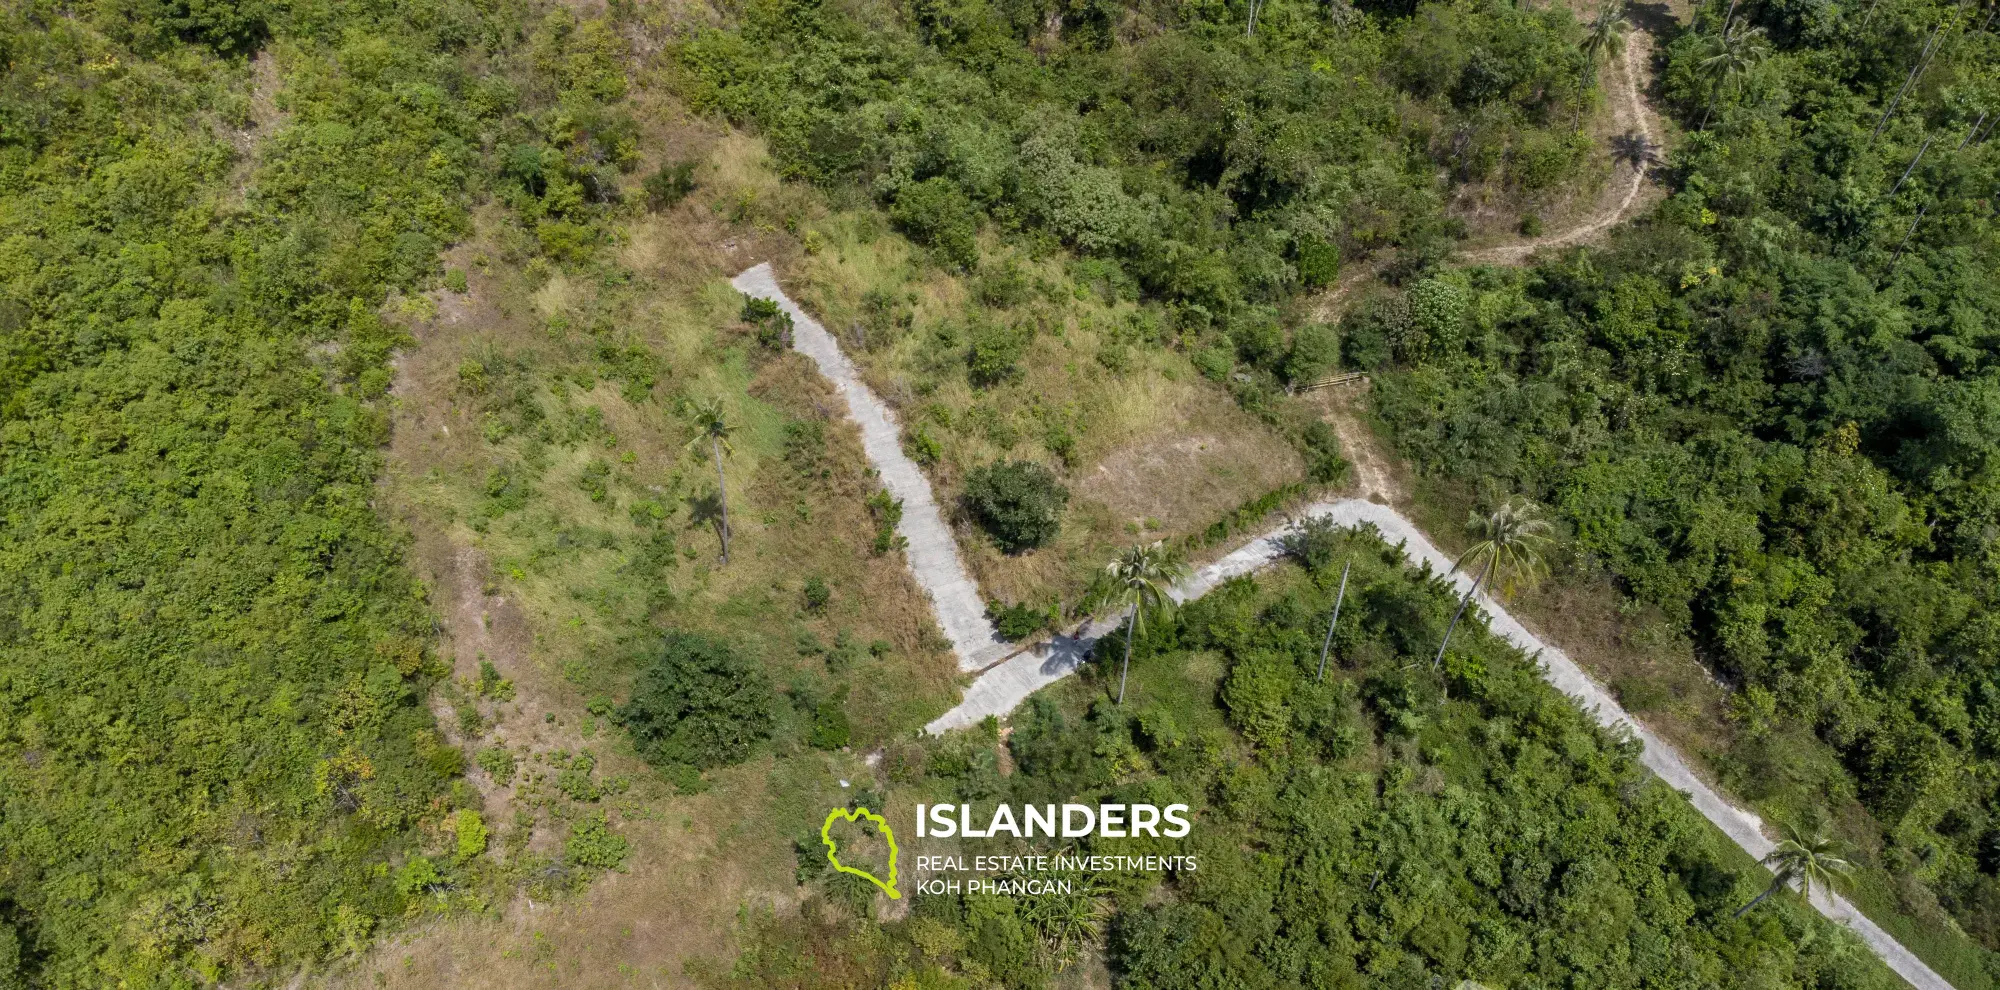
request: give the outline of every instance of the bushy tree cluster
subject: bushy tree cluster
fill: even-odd
[[[645,759],[672,772],[681,766],[701,770],[743,761],[756,743],[772,734],[775,696],[763,672],[726,643],[693,633],[670,633],[655,659],[640,670],[629,701],[618,710],[618,717],[632,737],[634,746]]]
[[[1314,675],[1339,566],[1231,583],[1151,626],[1139,644],[1134,697],[1114,705],[1117,650],[1102,651],[1095,682],[1060,699],[1045,691],[1016,713],[1005,745],[1014,772],[997,772],[998,737],[976,729],[933,745],[911,801],[1190,803],[1195,827],[1184,842],[1146,837],[1060,840],[1069,852],[1110,855],[1195,854],[1199,869],[1168,875],[1120,872],[1075,877],[1078,893],[1064,896],[921,895],[898,923],[854,927],[851,939],[826,918],[768,931],[738,967],[742,985],[786,985],[785,972],[840,973],[844,986],[1040,987],[1092,946],[1101,946],[1117,986],[1163,990],[1205,988],[1510,986],[1754,986],[1888,990],[1896,980],[1859,945],[1788,893],[1737,916],[1769,883],[1679,796],[1640,767],[1631,744],[1613,739],[1539,677],[1533,661],[1479,630],[1460,630],[1445,668],[1433,676],[1427,665],[1455,602],[1443,580],[1406,567],[1398,551],[1367,535],[1355,540],[1350,587],[1326,680]],[[1192,671],[1220,660],[1219,679]]]
[[[735,28],[707,31],[681,44],[675,53],[684,92],[695,104],[762,127],[783,172],[826,185],[861,185],[885,205],[894,223],[950,266],[974,268],[983,224],[1060,243],[1098,260],[1151,295],[1225,319],[1244,306],[1331,281],[1341,261],[1391,243],[1435,258],[1451,240],[1439,206],[1452,183],[1499,180],[1527,190],[1555,185],[1584,161],[1575,126],[1594,96],[1575,20],[1560,6],[1536,11],[1503,3],[1425,4],[1413,18],[1365,19],[1345,4],[1266,2],[1250,38],[1240,5],[1147,3],[1062,10],[1022,0],[952,0],[897,9],[776,0],[747,7]]]
[[[1060,529],[1062,511],[1070,495],[1051,470],[1040,464],[1028,461],[999,461],[974,470],[966,477],[964,497],[972,512],[988,534],[1003,551],[1016,553],[1042,546],[1054,539]]]

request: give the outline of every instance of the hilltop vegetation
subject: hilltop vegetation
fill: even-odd
[[[1439,207],[1454,186],[1482,181],[1544,191],[1576,177],[1588,153],[1575,128],[1596,95],[1578,24],[1562,6],[1533,10],[1498,3],[1422,5],[1410,17],[1370,18],[1346,4],[1267,4],[1248,38],[1239,10],[1222,5],[1139,4],[1071,9],[1021,2],[830,5],[773,0],[745,6],[737,30],[700,32],[677,48],[676,59],[690,103],[761,127],[783,174],[867,194],[945,266],[977,271],[984,262],[978,233],[986,225],[1045,248],[1061,244],[1092,260],[1085,269],[1111,293],[1140,293],[1175,306],[1169,332],[1233,341],[1253,365],[1280,355],[1271,313],[1254,308],[1332,281],[1343,262],[1393,244],[1416,264],[1448,253],[1456,225]]]
[[[2000,753],[2000,628],[1994,625],[2000,481],[1996,481],[2000,238],[1993,211],[2000,159],[1987,135],[2000,111],[2000,40],[1987,30],[1992,11],[1891,1],[1814,7],[1748,2],[1734,6],[1740,71],[1717,71],[1724,5],[1711,4],[1667,52],[1666,97],[1694,132],[1670,163],[1673,197],[1605,250],[1552,257],[1525,271],[1472,270],[1440,282],[1458,302],[1449,321],[1416,328],[1417,300],[1389,297],[1359,309],[1346,326],[1349,355],[1381,370],[1378,407],[1404,453],[1461,497],[1484,501],[1524,492],[1554,507],[1588,572],[1607,570],[1636,609],[1651,608],[1730,684],[1734,740],[1722,763],[1730,783],[1787,814],[1864,805],[1874,820],[1853,822],[1849,834],[1897,879],[1897,901],[1935,931],[1957,924],[1989,948],[2000,948],[2000,865],[1993,771]],[[1928,64],[1916,72],[1932,34],[1938,39]]]
[[[1916,916],[2000,947],[2000,828],[1990,819],[2000,726],[1994,607],[1993,153],[1976,131],[2000,102],[1982,13],[1914,0],[1832,6],[1744,0],[1727,46],[1718,3],[1668,49],[1662,94],[1694,133],[1670,167],[1676,195],[1612,247],[1510,271],[1448,269],[1470,217],[1513,216],[1592,191],[1596,64],[1569,9],[1500,3],[1267,3],[1243,5],[765,0],[701,12],[622,3],[587,13],[520,0],[141,4],[26,0],[0,14],[0,987],[260,985],[352,955],[407,919],[451,912],[497,974],[541,973],[545,956],[497,949],[485,916],[519,892],[558,897],[637,860],[687,891],[656,964],[718,954],[742,900],[793,893],[783,845],[834,800],[1185,799],[1200,810],[1201,873],[1108,885],[1040,911],[989,898],[919,898],[907,920],[869,921],[868,888],[798,862],[809,910],[749,926],[743,985],[1039,985],[1085,964],[1134,986],[1706,981],[1821,988],[1886,986],[1878,965],[1785,895],[1733,920],[1761,877],[1498,643],[1469,634],[1434,679],[1423,661],[1452,605],[1441,586],[1367,547],[1330,684],[1307,684],[1328,575],[1235,584],[1141,638],[1129,707],[1076,680],[1024,710],[1012,735],[909,741],[955,690],[944,648],[897,552],[895,518],[823,382],[718,276],[775,256],[909,426],[904,443],[964,514],[971,563],[1017,633],[1061,618],[1109,547],[1143,536],[1212,546],[1345,468],[1330,431],[1284,390],[1347,362],[1379,370],[1381,411],[1405,452],[1458,499],[1530,494],[1553,507],[1573,545],[1731,677],[1740,736],[1723,769],[1788,813],[1834,812]],[[601,938],[657,899],[632,884],[576,910],[565,954],[623,968]],[[1392,286],[1329,328],[1306,299],[1375,271]],[[356,978],[435,983],[456,971],[414,953]],[[726,419],[732,447],[708,444],[701,417]]]

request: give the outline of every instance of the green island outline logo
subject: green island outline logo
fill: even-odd
[[[829,812],[822,826],[821,833],[822,840],[827,850],[827,858],[836,871],[861,877],[873,883],[885,892],[890,899],[900,899],[900,895],[895,886],[897,878],[897,846],[892,830],[883,816],[873,813],[867,807],[858,807],[850,811],[837,808]],[[831,828],[836,821],[843,817],[850,822],[857,822],[864,818],[873,822],[881,829],[888,845],[889,878],[886,883],[869,872],[841,864],[837,854],[837,845],[830,835]]]

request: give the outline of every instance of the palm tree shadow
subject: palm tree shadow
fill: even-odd
[[[718,540],[722,539],[722,502],[717,492],[711,491],[689,500],[689,523],[691,527],[705,525],[711,528],[717,536]]]
[[[1627,4],[1625,11],[1627,19],[1634,27],[1651,33],[1662,45],[1673,38],[1683,27],[1666,2],[1633,2]]]
[[[1613,136],[1610,140],[1611,153],[1614,163],[1630,165],[1635,171],[1648,172],[1661,163],[1658,145],[1636,131],[1628,131],[1624,134]]]

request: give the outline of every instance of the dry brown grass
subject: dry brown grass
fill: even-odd
[[[870,386],[896,409],[906,431],[920,428],[940,444],[941,456],[927,472],[955,527],[968,568],[987,596],[1008,602],[1074,601],[1096,568],[1119,547],[1141,539],[1179,538],[1197,532],[1246,502],[1302,477],[1304,464],[1288,442],[1195,372],[1183,355],[1135,337],[1136,305],[1077,292],[1060,258],[1033,258],[989,241],[985,267],[1017,266],[1031,288],[1009,306],[982,303],[973,276],[947,273],[869,214],[830,214],[807,234],[817,249],[782,276],[856,360]],[[1061,534],[1050,546],[1017,555],[1000,554],[957,506],[967,471],[1001,459],[1032,459],[1055,469],[1073,493]],[[1017,327],[1031,338],[1011,380],[982,387],[967,379],[963,341],[948,348],[934,334],[943,325],[966,329],[976,319]],[[893,299],[906,313],[911,327],[887,340],[870,328],[864,299],[871,290]],[[1066,459],[1050,438],[1065,428],[1074,441]]]
[[[970,569],[988,595],[1007,601],[1040,601],[1055,595],[1069,599],[1080,591],[1084,580],[1120,547],[1142,540],[1174,539],[1194,534],[1251,499],[1301,478],[1304,467],[1295,449],[1221,395],[1181,382],[1165,381],[1149,403],[1160,418],[1146,431],[1127,437],[1071,474],[1072,503],[1064,531],[1053,546],[1017,556],[1000,553],[969,520],[959,519],[959,538]]]
[[[744,828],[773,815],[769,789],[756,777],[770,769],[768,761],[739,769],[710,795],[653,802],[652,817],[624,816],[619,827],[635,848],[627,873],[607,875],[579,897],[542,903],[521,897],[487,915],[433,920],[390,939],[326,984],[335,987],[485,988],[584,987],[679,987],[695,985],[690,975],[727,966],[734,955],[737,914],[744,907],[786,910],[797,903],[788,868],[792,853],[779,827]]]

